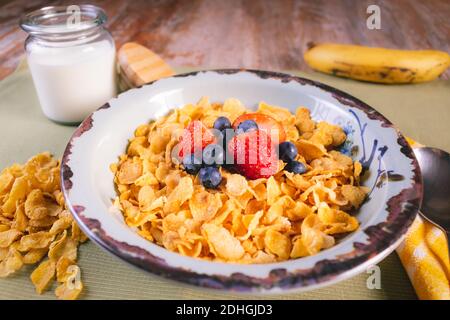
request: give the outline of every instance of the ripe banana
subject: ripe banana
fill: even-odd
[[[450,55],[445,52],[434,50],[421,50],[417,51],[409,50],[399,50],[351,45],[324,43],[325,44],[311,45],[309,50],[304,55],[304,59],[311,68],[326,73],[354,79],[372,82],[393,84],[394,83],[416,83],[434,80],[450,66]]]

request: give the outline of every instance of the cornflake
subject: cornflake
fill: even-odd
[[[147,124],[139,126],[130,140],[127,150],[111,168],[119,195],[114,203],[122,212],[128,225],[136,228],[141,236],[170,250],[188,256],[214,261],[238,263],[268,263],[312,255],[335,244],[335,235],[356,231],[360,222],[347,211],[359,208],[365,199],[368,189],[359,185],[362,165],[335,149],[347,139],[341,127],[325,122],[314,123],[307,108],[299,107],[294,115],[286,109],[261,102],[256,112],[269,116],[279,122],[285,131],[287,140],[295,144],[298,150],[297,161],[302,162],[308,170],[303,174],[294,174],[283,170],[283,164],[274,176],[252,180],[221,167],[222,181],[217,189],[205,189],[196,176],[186,173],[177,161],[171,160],[183,130],[193,121],[201,121],[207,128],[211,128],[218,117],[225,116],[232,122],[242,114],[254,112],[248,109],[239,101],[233,98],[227,99],[223,104],[211,102],[205,96],[196,104],[189,104]],[[4,185],[14,185],[9,174],[0,178]],[[70,262],[65,260],[56,265],[56,273]],[[65,222],[57,220],[54,224],[54,230],[59,230],[59,225],[66,226]],[[3,237],[3,241],[13,241],[10,237],[21,237],[12,233]],[[66,290],[63,285],[59,290],[62,296]],[[52,243],[62,241],[60,234]],[[17,191],[17,198],[23,195]],[[0,195],[3,189],[0,183]]]
[[[88,239],[81,231],[66,208],[60,186],[60,163],[48,153],[42,153],[33,157],[23,165],[16,164],[3,170],[0,174],[0,277],[6,277],[18,271],[25,265],[32,265],[40,263],[31,274],[30,278],[36,289],[37,293],[42,294],[51,287],[55,280],[61,285],[54,292],[59,299],[76,299],[81,292],[82,285],[79,268],[76,264],[78,245]],[[132,175],[137,176],[136,168],[122,169],[121,175],[126,182],[132,181]],[[77,273],[72,277],[67,276],[67,270],[71,268],[77,268]],[[75,279],[72,283],[68,283],[68,278]]]

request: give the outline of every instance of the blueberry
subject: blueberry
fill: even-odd
[[[284,168],[284,170],[296,174],[302,174],[306,172],[306,167],[303,163],[296,161],[290,161]]]
[[[229,119],[223,116],[221,116],[216,119],[213,125],[213,128],[218,130],[221,131],[225,130],[226,129],[230,129],[231,127],[231,123]]]
[[[286,141],[279,144],[279,158],[285,162],[289,162],[294,160],[298,153],[298,151],[296,147],[292,142]]]
[[[208,166],[221,165],[224,163],[224,153],[223,146],[219,144],[210,144],[203,149],[202,158],[204,164]]]
[[[195,175],[199,171],[202,166],[202,162],[200,157],[199,157],[194,154],[190,154],[186,156],[183,159],[182,163],[184,167],[184,169],[187,173]]]
[[[258,130],[258,126],[256,122],[252,120],[245,120],[238,125],[236,132],[236,134],[242,134],[242,133],[254,130]]]
[[[200,169],[199,174],[199,179],[202,184],[205,188],[208,188],[213,189],[218,187],[222,180],[222,177],[220,172],[219,171],[216,167],[205,167]]]

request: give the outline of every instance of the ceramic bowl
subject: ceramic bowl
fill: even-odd
[[[239,291],[268,292],[281,292],[292,289],[306,290],[340,281],[362,272],[391,253],[400,242],[411,224],[420,206],[422,193],[422,182],[418,164],[411,149],[403,136],[393,127],[392,123],[368,105],[344,92],[314,81],[285,74],[252,70],[215,70],[183,74],[153,82],[140,88],[130,90],[113,99],[86,118],[74,133],[67,146],[62,160],[61,173],[64,196],[71,211],[85,233],[96,243],[114,255],[138,267],[156,274],[198,286]],[[278,263],[246,265],[211,262],[179,255],[144,239],[124,223],[121,213],[111,205],[116,195],[112,173],[109,168],[126,149],[127,143],[137,126],[164,115],[174,108],[197,102],[203,96],[209,96],[212,102],[221,102],[230,97],[237,98],[250,108],[256,108],[258,102],[262,101],[287,108],[293,113],[299,105],[310,109],[314,120],[324,120],[343,127],[348,136],[340,151],[350,155],[361,162],[366,169],[363,184],[370,188],[369,196],[356,215],[361,224],[359,229],[340,240],[336,245],[313,256]]]

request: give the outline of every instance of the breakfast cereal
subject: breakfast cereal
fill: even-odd
[[[60,284],[55,293],[58,298],[65,299],[76,299],[81,292],[82,286],[79,276],[79,268],[76,265],[78,245],[88,238],[83,234],[65,206],[64,198],[60,189],[60,163],[48,153],[42,153],[33,157],[24,165],[16,164],[3,170],[0,174],[0,277],[7,277],[18,271],[25,265],[31,265],[41,262],[31,274],[30,278],[36,289],[37,293],[41,294],[51,287],[55,279]],[[67,276],[67,269],[77,268],[78,275]],[[76,283],[71,283],[78,276]]]
[[[317,123],[312,120],[308,109],[300,106],[294,115],[286,109],[261,102],[256,112],[249,110],[237,99],[229,99],[222,103],[210,103],[206,96],[196,104],[189,104],[147,124],[138,127],[126,150],[117,163],[111,165],[118,194],[115,204],[122,212],[127,224],[136,228],[141,236],[172,251],[188,256],[214,261],[241,263],[266,263],[309,256],[335,245],[335,235],[356,231],[360,222],[348,211],[361,207],[368,190],[359,184],[363,166],[340,152],[338,148],[347,138],[341,127],[323,121]]]

